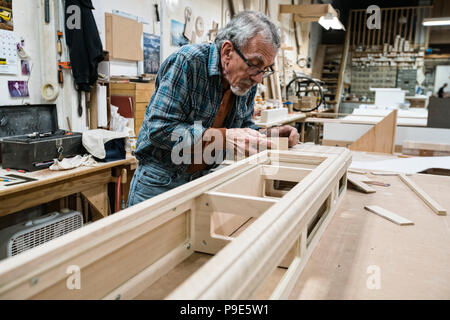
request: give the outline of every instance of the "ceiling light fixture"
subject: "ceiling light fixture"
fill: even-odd
[[[423,25],[426,26],[432,27],[433,26],[445,26],[450,25],[450,17],[443,17],[439,18],[425,18],[423,21]]]

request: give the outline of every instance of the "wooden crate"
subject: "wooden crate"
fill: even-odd
[[[154,81],[152,81],[148,83],[140,83],[128,82],[130,83],[112,82],[111,85],[111,95],[128,96],[133,97],[134,130],[137,137],[144,118],[147,106],[155,89],[155,85]]]
[[[167,299],[251,299],[257,289],[279,265],[286,264],[289,268],[273,292],[271,298],[285,299],[292,290],[305,265],[343,198],[346,190],[347,169],[351,161],[350,150],[343,148],[304,145],[294,151],[265,151],[237,162],[215,172],[91,224],[83,228],[21,254],[0,262],[0,299],[133,299],[182,262],[196,251],[215,254],[211,259],[168,295]],[[215,233],[213,216],[218,213],[226,214],[245,220],[253,218],[254,222],[235,238]],[[77,273],[79,277],[79,289],[74,288]]]

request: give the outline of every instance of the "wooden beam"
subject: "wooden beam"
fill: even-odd
[[[108,188],[108,184],[102,184],[97,187],[87,190],[80,192],[96,210],[100,213],[102,217],[106,217],[109,213],[109,205]]]
[[[258,217],[270,208],[270,207],[278,202],[278,200],[244,195],[223,193],[221,192],[207,192],[201,197],[200,202],[203,206],[202,210],[210,210],[225,213],[248,217]]]
[[[344,75],[349,51],[351,23],[351,15],[349,15],[347,20],[347,28],[345,42],[342,53],[341,61],[339,70],[339,74],[336,92],[335,99],[337,102],[336,108],[335,112],[338,113],[342,99],[341,98],[344,86]]]
[[[293,5],[283,5],[279,4],[279,14],[294,14],[298,17],[295,18],[301,20],[298,22],[318,21],[319,18],[329,13],[337,17],[337,13],[333,7],[329,4],[325,4]]]
[[[374,193],[377,191],[371,187],[358,179],[349,175],[347,178],[348,182],[349,182],[353,185],[359,190],[363,191],[365,193]]]
[[[312,169],[303,169],[292,167],[278,166],[268,165],[264,165],[260,168],[262,169],[261,173],[265,179],[274,180],[278,180],[294,182],[298,182],[305,178],[310,172],[311,174]]]
[[[404,174],[400,174],[399,176],[402,181],[413,191],[438,215],[446,215],[447,213],[446,209],[445,209],[438,203],[433,199],[421,188],[405,175]]]
[[[397,215],[397,214],[378,206],[374,205],[369,205],[371,206],[366,206],[364,207],[365,209],[378,215],[401,226],[406,225],[414,225],[414,222],[401,216]]]

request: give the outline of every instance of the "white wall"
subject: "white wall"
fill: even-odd
[[[185,16],[184,12],[186,7],[190,7],[192,10],[192,16],[194,20],[199,16],[203,17],[204,25],[204,38],[205,38],[208,30],[212,28],[212,24],[213,20],[218,23],[220,28],[222,24],[222,0],[162,0],[162,31],[161,54],[162,60],[166,59],[171,53],[175,52],[178,48],[170,44],[170,20],[176,20],[182,23],[185,23]]]
[[[143,25],[144,32],[154,34],[161,34],[161,61],[179,48],[170,45],[170,19],[185,23],[184,11],[187,6],[191,8],[194,19],[199,15],[203,17],[205,26],[205,35],[212,25],[213,20],[217,22],[221,29],[223,20],[223,8],[226,4],[227,0],[97,0],[93,0],[95,10],[93,11],[103,44],[105,37],[104,16],[105,12],[110,12],[114,9],[142,17],[150,23]],[[27,103],[31,104],[48,103],[41,96],[42,79],[47,69],[48,77],[53,81],[57,82],[56,67],[56,59],[54,66],[51,60],[55,60],[54,43],[50,43],[50,47],[45,47],[53,55],[42,56],[43,49],[40,43],[41,36],[39,32],[40,7],[39,3],[44,0],[13,0],[14,32],[19,42],[21,37],[25,40],[25,49],[30,56],[32,70],[29,80],[30,98],[11,98],[8,91],[7,80],[27,80],[28,76],[22,76],[20,66],[18,66],[16,75],[10,75],[0,74],[0,105],[19,104]],[[58,104],[58,121],[61,128],[68,129],[66,118],[70,118],[73,131],[85,131],[85,117],[79,118],[76,111],[78,103],[73,90],[71,81],[66,71],[63,92],[54,103]],[[120,75],[137,76],[137,62],[113,60],[111,66],[111,75]],[[284,42],[289,46],[295,47],[294,33],[290,25],[291,15],[282,15],[283,26]],[[290,4],[291,0],[275,0],[269,2],[270,15],[273,21],[278,22],[278,4]],[[264,11],[264,0],[242,1],[252,9]],[[154,4],[158,4],[161,22],[156,22],[155,9]],[[297,54],[296,50],[286,53],[295,62]],[[54,71],[42,66],[42,61],[55,69]],[[47,35],[49,41],[53,38],[56,42],[56,36]],[[52,1],[56,6],[57,0]]]
[[[29,55],[32,66],[32,70],[29,81],[29,88],[30,98],[11,98],[8,89],[8,80],[28,80],[28,76],[22,76],[20,66],[20,58],[17,70],[17,74],[0,74],[0,105],[11,105],[27,103],[34,104],[42,103],[40,90],[41,86],[40,53],[39,39],[37,14],[38,8],[38,1],[22,0],[14,0],[13,5],[14,35],[15,34],[18,42],[22,37],[25,41],[24,49]],[[55,79],[56,82],[56,74]]]

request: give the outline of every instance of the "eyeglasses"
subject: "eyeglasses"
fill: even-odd
[[[235,44],[233,42],[233,45],[234,49],[237,53],[243,60],[247,65],[249,67],[247,71],[248,75],[253,76],[251,77],[259,75],[261,73],[263,74],[263,78],[265,78],[273,74],[274,72],[272,66],[266,67],[264,70],[260,69],[254,65],[250,64],[246,58],[244,56],[237,48]]]

